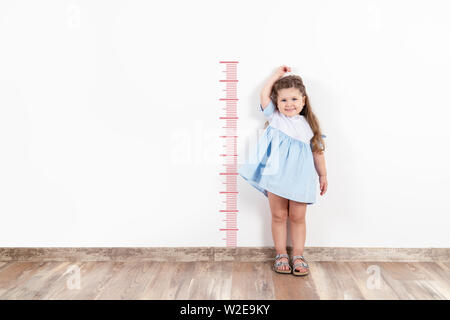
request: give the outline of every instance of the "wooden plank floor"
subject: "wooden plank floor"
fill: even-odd
[[[390,300],[439,299],[449,300],[450,296],[450,262],[317,262],[309,261],[310,275],[303,277],[275,273],[271,270],[272,262],[79,262],[36,262],[15,261],[11,262],[0,262],[0,299],[160,299],[248,299],[252,300],[279,299],[386,299]],[[79,270],[77,278],[75,272],[70,270]],[[78,279],[79,287],[74,279]]]

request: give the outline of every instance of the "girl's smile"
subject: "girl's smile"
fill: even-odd
[[[299,89],[295,88],[286,88],[278,90],[277,106],[280,112],[285,115],[290,117],[300,113],[302,110],[305,103],[306,97],[303,97]]]

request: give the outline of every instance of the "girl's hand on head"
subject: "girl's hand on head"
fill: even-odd
[[[285,65],[283,65],[279,67],[278,68],[275,73],[278,78],[280,78],[287,72],[291,72],[291,68]]]
[[[326,193],[328,184],[327,179],[327,177],[325,176],[319,176],[319,180],[321,193],[320,194],[321,196]]]

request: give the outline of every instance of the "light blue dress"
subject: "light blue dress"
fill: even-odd
[[[316,192],[318,188],[318,175],[315,168],[311,145],[311,140],[313,133],[304,115],[296,115],[292,117],[288,117],[278,111],[272,100],[264,110],[259,104],[260,109],[269,121],[269,125],[258,138],[257,146],[252,149],[246,162],[238,167],[238,173],[255,188],[268,197],[267,191],[287,199],[305,203],[309,205],[316,203]]]

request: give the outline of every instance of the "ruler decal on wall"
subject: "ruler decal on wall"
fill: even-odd
[[[218,81],[226,87],[221,91],[225,92],[225,98],[218,99],[225,104],[222,114],[219,118],[224,121],[222,127],[224,134],[218,137],[224,142],[223,147],[223,153],[219,155],[222,157],[223,161],[222,165],[224,169],[219,173],[223,178],[222,185],[223,189],[219,191],[224,200],[221,202],[225,204],[225,208],[219,211],[224,217],[225,227],[218,229],[226,234],[224,239],[227,247],[236,247],[237,241],[237,212],[237,197],[238,193],[237,188],[237,136],[237,100],[237,65],[238,61],[219,61],[221,65],[226,67],[224,71],[225,78]]]

